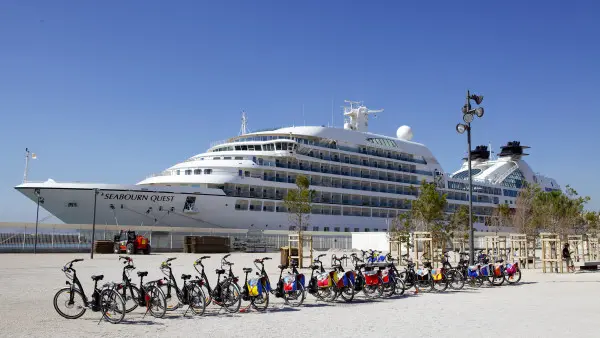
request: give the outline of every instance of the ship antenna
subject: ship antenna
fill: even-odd
[[[331,106],[331,127],[334,128],[334,100],[332,97]]]
[[[304,108],[304,104],[302,104],[302,111],[303,121],[303,125],[306,126],[305,116],[304,113],[305,115]]]
[[[241,125],[240,131],[239,135],[243,135],[248,133],[247,118],[246,112],[242,110]]]

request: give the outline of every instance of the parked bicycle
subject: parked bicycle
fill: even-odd
[[[248,278],[248,275],[252,272],[252,268],[242,268],[245,275],[244,287],[242,291],[242,299],[245,301],[249,301],[251,307],[259,311],[264,311],[268,308],[269,300],[269,296],[270,290],[266,288],[266,284],[265,277],[259,275],[257,278]]]
[[[368,299],[380,298],[383,294],[383,280],[374,267],[366,265],[363,260],[359,258],[356,253],[351,253],[351,261],[354,266],[354,271],[356,272],[355,291],[358,292],[362,291]]]
[[[415,288],[416,292],[422,291],[427,293],[433,289],[433,284],[426,269],[421,269],[415,270],[415,264],[412,259],[406,254],[402,256],[407,265],[404,271],[400,272],[399,277],[405,284],[406,289]]]
[[[432,284],[434,290],[441,292],[445,291],[448,287],[448,280],[442,268],[433,268],[432,264],[427,255],[422,255],[423,263],[424,268],[421,271],[426,271]]]
[[[379,274],[382,279],[383,283],[384,295],[386,297],[390,297],[394,295],[403,295],[406,289],[406,286],[404,282],[400,277],[400,274],[395,264],[399,259],[393,258],[389,252],[386,256],[386,263],[379,263]]]
[[[468,282],[471,287],[479,287],[483,284],[484,278],[480,273],[480,269],[481,265],[477,264],[470,266],[469,263],[469,252],[459,252],[459,260],[457,268],[461,273],[464,277],[466,282]]]
[[[355,285],[356,275],[354,271],[345,271],[342,265],[342,260],[348,259],[344,254],[344,257],[338,258],[336,260],[336,264],[332,266],[333,271],[330,271],[329,274],[333,281],[333,288],[337,295],[335,296],[341,296],[342,299],[347,302],[351,302],[353,300],[355,293]]]
[[[216,269],[217,279],[214,289],[212,288],[205,272],[205,268],[202,261],[211,257],[209,256],[205,256],[201,257],[194,262],[194,267],[199,274],[199,278],[202,282],[201,288],[204,296],[206,307],[212,303],[221,307],[230,313],[234,313],[239,311],[241,304],[241,290],[237,284],[238,278],[234,276],[231,270],[232,263],[229,264],[226,259],[230,255],[226,255],[222,260],[220,269]],[[220,277],[226,273],[224,266],[229,266],[229,275],[223,278]],[[201,271],[198,271],[197,265],[201,266]]]
[[[182,274],[181,278],[183,281],[183,287],[180,289],[172,271],[170,262],[176,259],[174,256],[161,263],[160,268],[165,277],[165,281],[160,287],[165,295],[167,306],[167,311],[173,311],[184,305],[189,305],[184,314],[184,317],[190,308],[197,315],[203,315],[205,311],[206,305],[205,298],[201,288],[202,280],[198,279],[190,281],[192,275]]]
[[[323,268],[323,264],[320,258],[326,256],[325,254],[322,254],[313,260],[313,265],[311,265],[311,276],[309,282],[308,288],[308,292],[314,296],[319,300],[330,302],[334,300],[337,296],[337,294],[333,288],[333,283],[329,273]]]
[[[521,272],[519,263],[519,259],[515,259],[512,263],[507,263],[506,266],[504,273],[505,280],[510,284],[514,284],[518,283],[521,279]],[[516,257],[517,255],[518,248],[516,248],[513,255]],[[510,254],[510,249],[508,249],[508,253]]]
[[[291,264],[291,272],[289,272],[285,275],[283,275],[283,271],[289,267],[285,265],[279,265],[280,273],[275,289],[271,290],[270,284],[271,285],[269,277],[264,268],[264,261],[272,259],[269,257],[263,257],[265,258],[255,260],[254,263],[257,268],[258,272],[262,278],[264,289],[269,289],[274,296],[278,298],[283,298],[286,305],[290,305],[296,307],[300,306],[304,301],[306,295],[305,282],[305,276],[297,270],[297,264]]]
[[[74,263],[83,261],[83,259],[76,259],[69,262],[61,269],[65,274],[68,279],[66,283],[69,287],[62,288],[55,294],[53,302],[55,310],[63,317],[67,319],[75,319],[79,318],[89,309],[94,312],[102,312],[102,318],[111,323],[119,323],[123,320],[125,313],[125,303],[117,290],[117,284],[113,283],[105,283],[102,288],[98,288],[98,283],[105,277],[102,275],[94,275],[90,277],[94,282],[94,290],[90,299],[88,299],[73,267]]]
[[[448,281],[450,288],[457,290],[461,290],[464,286],[465,282],[465,278],[463,274],[459,271],[458,267],[453,267],[450,262],[449,251],[447,251],[442,254],[442,271],[446,277]]]
[[[133,283],[130,277],[130,271],[135,269],[132,258],[125,256],[119,256],[119,261],[123,260],[124,265],[122,274],[121,295],[125,302],[126,313],[129,313],[139,306],[144,306],[151,315],[157,318],[162,318],[166,312],[166,297],[160,288],[163,279],[143,283],[143,278],[148,275],[148,271],[138,271],[137,274],[140,279],[139,288]]]
[[[482,276],[484,281],[487,281],[490,285],[494,285],[499,286],[504,282],[504,277],[500,267],[496,267],[490,260],[489,256],[485,253],[483,253],[483,250],[478,250],[478,261],[480,265],[479,270],[480,275]]]

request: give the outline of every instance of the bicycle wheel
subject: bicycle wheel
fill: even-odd
[[[269,302],[269,294],[270,293],[265,290],[260,294],[251,298],[251,306],[258,311],[263,312],[267,310]]]
[[[463,275],[458,271],[456,270],[450,270],[448,273],[447,277],[449,281],[450,285],[450,287],[454,290],[461,290],[464,286],[465,283]]]
[[[387,292],[387,284],[383,284],[383,282],[381,278],[379,278],[379,284],[375,285],[366,285],[366,283],[363,287],[363,292],[367,298],[372,299],[380,298],[380,297],[384,296],[388,297]],[[384,295],[384,291],[386,292]]]
[[[81,292],[77,289],[73,289],[72,291],[70,287],[66,287],[61,289],[55,294],[53,302],[54,303],[54,307],[58,314],[67,319],[76,319],[81,317],[86,311],[85,303],[84,298]],[[71,302],[71,295],[73,296],[73,300]],[[60,308],[64,306],[64,309]]]
[[[150,312],[153,317],[158,318],[163,318],[166,312],[167,305],[166,304],[166,296],[160,288],[156,286],[151,286],[146,288],[146,299],[145,299],[148,311]]]
[[[408,289],[412,288],[414,285],[416,290],[417,289],[416,284],[413,279],[408,277],[409,276],[407,272],[405,270],[398,275],[398,278],[402,280],[404,284],[405,288],[405,290]]]
[[[334,300],[336,295],[335,292],[332,287],[323,288],[319,287],[316,292],[316,293],[313,294],[317,299],[322,301],[329,302]]]
[[[205,302],[206,306],[209,306],[212,302],[212,297],[211,293],[206,284],[204,284],[201,286],[201,290],[205,298]]]
[[[302,305],[304,300],[306,296],[306,292],[304,286],[298,283],[298,286],[296,291],[284,292],[283,296],[285,304],[295,307],[298,307]]]
[[[509,284],[514,284],[518,283],[521,279],[521,272],[519,268],[513,275],[509,276],[510,275],[505,275],[506,282]]]
[[[105,289],[100,292],[100,301],[103,318],[109,322],[114,324],[119,323],[123,320],[126,312],[125,309],[125,303],[122,297],[116,290],[112,289]]]
[[[448,281],[447,277],[445,273],[441,273],[442,275],[441,279],[437,280],[434,280],[432,279],[433,288],[438,292],[444,292],[448,287]]]
[[[166,311],[173,311],[179,308],[181,304],[180,303],[177,293],[176,289],[169,283],[165,283],[167,284],[162,284],[160,287],[163,292],[165,296],[166,304]]]
[[[226,282],[221,285],[221,295],[222,305],[227,311],[231,313],[235,313],[239,311],[241,304],[241,292],[239,287],[236,283]]]
[[[131,285],[127,287],[124,287],[122,292],[121,295],[124,301],[125,301],[125,305],[126,313],[129,313],[138,307],[138,301],[140,298],[140,291],[136,286],[132,285]]]
[[[395,277],[394,276],[395,290],[395,294],[398,295],[403,295],[406,289],[407,289],[403,280],[399,278]]]
[[[345,302],[350,302],[353,300],[355,293],[354,283],[350,280],[348,280],[348,285],[345,287],[340,291],[340,295]]]
[[[429,292],[433,290],[434,288],[434,284],[432,278],[431,280],[431,276],[427,275],[427,276],[418,276],[415,284],[419,289],[420,291],[425,292]]]
[[[188,292],[188,303],[195,315],[202,316],[204,313],[206,308],[205,297],[200,287],[196,284],[187,284]]]
[[[505,279],[503,275],[502,276],[498,276],[494,275],[492,280],[492,284],[495,286],[501,286],[504,282]]]
[[[380,277],[380,282],[382,286],[382,296],[386,298],[388,298],[394,295],[395,291],[396,285],[392,277],[387,277],[389,278],[389,282],[383,285],[383,281]]]

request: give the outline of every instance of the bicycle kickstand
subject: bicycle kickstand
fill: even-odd
[[[183,315],[183,317],[186,317],[187,313],[191,307],[191,305],[188,305],[187,309],[186,310]]]
[[[252,303],[251,303],[246,307],[244,308],[239,310],[240,313],[245,313],[249,312],[250,306],[251,308]]]
[[[150,310],[150,306],[149,301],[146,301],[146,310],[142,319],[144,319],[147,314]]]

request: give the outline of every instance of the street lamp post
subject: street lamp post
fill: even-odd
[[[458,123],[456,129],[459,134],[463,134],[466,130],[467,134],[468,148],[467,160],[468,164],[469,200],[469,230],[470,264],[474,265],[474,231],[472,217],[472,201],[473,195],[472,180],[472,176],[471,172],[472,168],[471,161],[471,123],[475,116],[482,118],[484,111],[483,106],[472,109],[470,101],[473,100],[478,105],[480,105],[483,99],[483,95],[471,95],[469,91],[467,91],[466,102],[462,109],[463,115],[463,120],[466,124]]]
[[[93,259],[94,249],[95,236],[96,218],[96,210],[97,196],[99,192],[97,188],[93,190],[94,194],[94,202],[93,215],[92,234],[91,244],[90,259]]]
[[[35,189],[34,192],[37,198],[37,202],[36,221],[35,232],[34,245],[34,249],[33,251],[35,255],[37,252],[38,232],[39,216],[39,212],[40,204],[44,204],[44,198],[40,196],[40,189]]]

